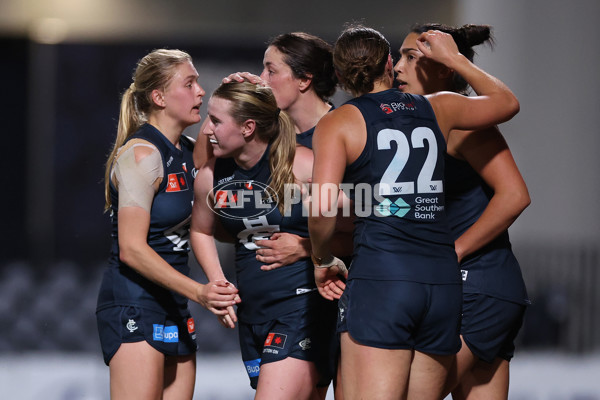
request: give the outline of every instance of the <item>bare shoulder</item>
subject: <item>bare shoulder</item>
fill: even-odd
[[[468,97],[454,92],[446,91],[441,91],[435,93],[429,94],[424,96],[430,103],[436,113],[436,114],[445,108],[455,106],[456,104],[460,104],[463,100],[468,99]]]
[[[293,170],[295,178],[299,181],[304,183],[308,182],[312,175],[313,162],[314,160],[314,155],[312,150],[306,147],[302,146],[297,146],[295,155],[294,160]]]
[[[294,162],[296,162],[307,163],[305,162],[311,163],[313,159],[313,154],[312,150],[304,146],[300,145],[296,147],[295,157]]]
[[[353,105],[349,104],[345,104],[335,109],[324,115],[319,121],[317,127],[325,125],[334,124],[352,125],[358,121],[363,119],[362,115],[358,108]]]
[[[354,137],[356,132],[362,130],[366,131],[366,127],[364,119],[358,108],[352,105],[346,104],[336,109],[331,111],[321,118],[316,126],[313,138],[313,148],[323,145],[327,145],[332,142],[346,141],[346,139]]]
[[[365,146],[367,135],[366,123],[360,110],[356,107],[350,104],[346,104],[334,110],[333,110],[321,119],[317,125],[313,139],[313,148],[318,156],[319,151],[324,150],[330,156],[342,157],[349,163],[356,159]],[[338,150],[332,153],[332,149]]]
[[[466,96],[457,93],[446,91],[426,95],[425,98],[430,102],[439,126],[447,141],[451,129],[455,128],[454,116],[462,110],[467,104],[470,98]]]
[[[449,138],[447,152],[452,156],[467,161],[480,175],[484,169],[488,171],[497,168],[503,170],[510,164],[514,163],[506,141],[497,126],[491,127],[479,130],[452,130]]]
[[[455,152],[464,155],[469,152],[483,151],[485,149],[492,150],[494,149],[501,150],[507,147],[506,141],[497,126],[493,126],[487,128],[476,130],[460,130],[456,129],[452,130],[448,140],[448,151],[452,156]]]

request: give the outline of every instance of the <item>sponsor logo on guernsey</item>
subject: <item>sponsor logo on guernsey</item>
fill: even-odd
[[[171,155],[170,157],[166,164],[168,168],[169,166],[170,168],[170,166],[173,161],[173,157]]]
[[[183,172],[188,172],[187,167],[185,162],[183,163],[182,164],[182,169],[185,171]]]
[[[411,207],[401,198],[399,198],[393,202],[390,199],[386,198],[379,204],[375,208],[376,215],[387,216],[394,216],[402,218],[410,211]]]
[[[129,319],[129,320],[126,325],[126,328],[132,333],[139,328],[138,327],[136,324],[136,321],[132,320],[134,319]]]
[[[175,343],[179,342],[178,331],[178,327],[174,325],[172,326],[166,326],[159,324],[153,324],[153,340],[168,343]]]
[[[254,360],[244,361],[244,364],[249,377],[251,378],[256,377],[258,377],[260,372],[260,365],[261,359],[259,358]]]
[[[384,103],[382,103],[381,105],[380,103],[380,108],[387,114],[389,114],[393,112],[393,111],[389,105]]]
[[[468,271],[466,270],[461,270],[462,280],[465,281],[467,280]]]
[[[232,180],[234,176],[234,175],[220,179],[217,183],[217,185],[221,185]]]
[[[166,192],[175,192],[186,191],[189,189],[186,178],[184,172],[168,174]]]
[[[299,345],[303,351],[305,351],[311,348],[311,339],[309,338],[305,338],[299,342]]]
[[[398,102],[393,102],[388,104],[384,103],[380,103],[380,107],[384,113],[389,114],[390,114],[396,111],[401,110],[415,111],[416,110],[416,106],[412,103]]]
[[[287,335],[278,333],[274,333],[272,332],[270,333],[269,333],[265,341],[264,346],[267,347],[273,347],[282,349],[285,347],[285,343],[287,338]]]

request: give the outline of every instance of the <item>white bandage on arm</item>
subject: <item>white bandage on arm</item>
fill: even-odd
[[[115,161],[111,176],[119,194],[119,209],[126,207],[140,207],[150,213],[151,208],[154,197],[157,192],[159,184],[164,176],[163,165],[161,155],[156,147],[145,142],[141,143],[138,141],[120,151]],[[139,161],[136,161],[136,148],[145,147],[151,149],[150,153],[140,156],[138,155]],[[148,151],[144,149],[145,154]]]

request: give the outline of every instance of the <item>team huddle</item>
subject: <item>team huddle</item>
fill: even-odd
[[[458,28],[437,24],[415,25],[402,44],[395,64],[390,43],[380,32],[362,25],[347,26],[333,45],[302,31],[276,36],[266,48],[261,76],[243,72],[229,74],[208,99],[206,118],[195,141],[183,135],[183,129],[199,122],[204,93],[191,57],[181,50],[156,49],[138,61],[131,86],[123,94],[117,137],[105,169],[106,210],[111,214],[113,246],[98,298],[97,319],[104,360],[110,369],[110,392],[113,399],[191,399],[194,394],[197,340],[188,301],[195,301],[214,314],[225,328],[238,328],[241,354],[256,399],[325,399],[330,384],[337,399],[442,399],[451,392],[453,399],[507,399],[509,365],[528,300],[519,264],[513,255],[507,229],[530,203],[526,185],[497,126],[519,112],[519,102],[507,86],[473,64],[473,47],[492,40],[489,26],[468,25]],[[235,283],[227,281],[217,253],[216,240],[235,244]],[[190,247],[209,281],[205,285],[189,277],[188,256]],[[353,97],[339,106],[329,101],[339,86]]]

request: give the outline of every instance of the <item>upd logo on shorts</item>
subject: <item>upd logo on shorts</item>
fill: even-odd
[[[249,377],[251,378],[256,377],[258,377],[260,372],[260,364],[261,360],[260,358],[252,360],[246,361],[244,361],[244,364]]]
[[[178,327],[174,325],[172,326],[165,326],[161,324],[153,324],[153,340],[168,343],[175,343],[179,342],[178,331]]]
[[[276,192],[269,186],[257,181],[233,180],[214,187],[212,192],[208,195],[206,200],[211,210],[221,217],[239,220],[258,217],[266,215],[270,213],[275,209],[278,202],[278,197]],[[214,201],[210,195],[214,193]]]

